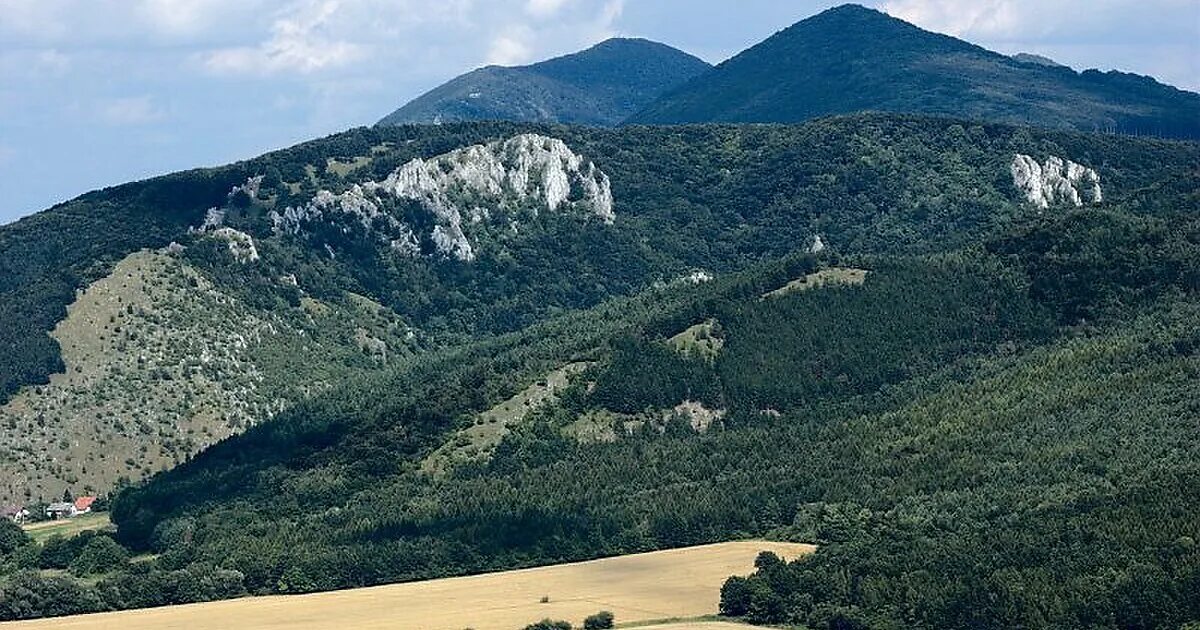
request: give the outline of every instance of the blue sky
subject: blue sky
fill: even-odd
[[[577,50],[614,35],[654,38],[716,63],[786,26],[839,2],[779,0],[0,0],[0,224],[96,188],[186,168],[225,163],[374,121],[424,91],[479,65],[525,63]],[[932,30],[953,34],[1001,52],[1035,51],[1077,68],[1117,69],[1148,74],[1185,89],[1200,90],[1200,3],[1190,0],[881,0],[864,2]]]

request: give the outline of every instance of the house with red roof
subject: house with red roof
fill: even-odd
[[[94,503],[98,498],[94,496],[83,496],[75,499],[74,503],[75,515],[89,513],[91,510]]]

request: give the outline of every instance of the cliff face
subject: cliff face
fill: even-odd
[[[558,139],[536,134],[522,134],[505,140],[467,147],[425,160],[414,159],[392,172],[386,179],[357,184],[339,195],[322,189],[306,207],[290,207],[271,216],[276,232],[297,234],[307,231],[316,223],[354,224],[390,244],[393,249],[412,255],[426,253],[466,261],[475,259],[477,246],[469,235],[472,225],[493,224],[519,231],[522,214],[536,216],[543,211],[574,211],[590,214],[609,224],[615,219],[609,176]],[[419,206],[419,222],[404,213],[406,202]]]
[[[1099,203],[1103,201],[1103,194],[1098,173],[1093,169],[1063,158],[1050,156],[1040,165],[1036,159],[1028,155],[1018,154],[1014,157],[1011,167],[1014,185],[1022,192],[1028,201],[1041,209],[1046,209],[1055,204],[1068,204],[1078,208],[1087,203]]]

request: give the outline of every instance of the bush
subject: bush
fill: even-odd
[[[27,544],[29,541],[28,535],[16,524],[6,519],[0,519],[0,556],[5,556],[10,554]]]
[[[719,610],[721,615],[736,617],[744,616],[749,612],[752,594],[749,579],[739,576],[733,576],[728,579],[721,588]]]
[[[533,624],[527,625],[524,630],[571,630],[572,626],[569,622],[563,621],[555,621],[548,618]]]
[[[69,564],[69,569],[73,575],[82,576],[106,573],[123,566],[127,560],[127,551],[114,540],[107,536],[96,536],[89,540],[82,550]]]
[[[584,622],[584,630],[606,630],[614,627],[614,614],[608,611],[602,611],[586,618]]]
[[[86,588],[76,581],[63,577],[44,577],[35,572],[20,572],[0,585],[0,620],[10,620],[89,613],[105,610],[105,605],[96,594],[94,590]]]

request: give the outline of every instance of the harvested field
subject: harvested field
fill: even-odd
[[[252,630],[378,629],[447,630],[518,630],[525,625],[544,618],[565,619],[578,627],[586,616],[602,610],[613,611],[619,624],[651,620],[695,618],[716,613],[720,586],[729,575],[752,573],[754,559],[759,551],[768,550],[790,559],[812,552],[812,545],[758,541],[739,541],[538,568],[318,594],[264,597],[133,611],[1,624],[5,630],[201,630],[233,628]],[[665,625],[671,630],[729,630],[737,626],[684,621]]]

